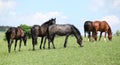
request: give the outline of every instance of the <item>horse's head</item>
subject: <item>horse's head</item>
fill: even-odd
[[[26,44],[27,42],[27,34],[25,33],[23,38],[24,46],[28,45]]]
[[[108,38],[111,42],[112,40],[112,32],[108,32]]]
[[[83,40],[80,32],[74,25],[70,25],[72,26],[72,30],[74,31],[72,31],[77,40],[77,43],[81,46],[79,47],[83,47],[82,44],[82,40]]]
[[[108,38],[111,42],[112,40],[112,35],[109,36],[108,34]]]
[[[56,18],[53,19],[52,17],[50,21],[49,19],[49,25],[56,24]]]
[[[109,25],[108,34],[108,38],[111,42],[112,40],[112,31]]]
[[[52,17],[51,19],[41,25],[42,26],[48,26],[56,23],[56,18],[53,19]]]
[[[83,47],[82,44],[82,38],[81,38],[77,40],[77,43],[81,46],[79,47]]]

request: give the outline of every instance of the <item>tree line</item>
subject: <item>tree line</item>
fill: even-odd
[[[4,31],[3,32],[7,30],[9,27],[12,27],[10,26],[0,26],[0,31]]]
[[[29,26],[25,24],[21,24],[20,27],[26,32],[28,37],[30,38],[31,34],[31,31],[30,33],[31,26]],[[12,26],[0,26],[0,32],[6,32],[10,27],[14,27]]]

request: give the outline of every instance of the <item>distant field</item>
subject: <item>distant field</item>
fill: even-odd
[[[11,53],[8,53],[7,48],[7,41],[5,41],[3,40],[4,36],[4,33],[2,32],[0,32],[0,65],[120,65],[120,37],[113,37],[113,41],[111,42],[107,40],[107,42],[105,43],[102,38],[100,42],[95,43],[84,41],[83,42],[84,47],[81,48],[76,42],[75,38],[73,37],[69,37],[68,41],[67,48],[63,48],[63,45],[65,37],[61,37],[55,38],[55,43],[56,49],[52,49],[52,44],[51,46],[51,50],[47,49],[47,43],[46,45],[46,49],[44,50],[42,49],[41,51],[39,48],[39,43],[35,48],[37,49],[34,51],[32,51],[32,46],[31,39],[28,39],[27,46],[24,46],[22,43],[22,47],[20,52],[18,51],[18,47],[19,43],[18,43],[16,52],[13,50],[14,44],[12,46]],[[38,38],[40,44],[40,42],[40,37],[39,39]]]

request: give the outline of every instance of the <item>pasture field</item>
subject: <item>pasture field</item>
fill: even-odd
[[[107,40],[107,42],[105,43],[102,37],[101,41],[99,41],[96,43],[85,41],[83,39],[83,43],[84,47],[81,48],[76,42],[75,38],[71,36],[68,39],[67,48],[63,48],[63,45],[65,37],[56,37],[55,39],[55,43],[56,49],[52,49],[52,44],[50,51],[47,47],[47,43],[46,45],[46,49],[39,50],[40,37],[38,40],[39,40],[39,43],[35,46],[36,50],[34,51],[32,51],[32,46],[31,39],[28,39],[27,46],[24,46],[22,42],[22,45],[21,50],[19,53],[18,48],[19,43],[18,43],[16,51],[13,50],[14,46],[14,43],[12,46],[11,53],[8,53],[7,48],[7,41],[5,41],[3,40],[4,36],[4,33],[2,32],[0,32],[0,65],[120,65],[120,37],[117,37],[113,36],[113,41],[111,42]]]

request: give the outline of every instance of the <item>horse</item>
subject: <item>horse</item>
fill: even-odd
[[[49,26],[47,30],[48,34],[47,37],[48,35],[48,49],[50,49],[50,43],[51,41],[54,49],[55,49],[54,43],[54,39],[55,35],[64,36],[66,36],[64,44],[64,48],[66,48],[67,40],[70,34],[71,36],[73,34],[77,40],[77,43],[81,46],[79,47],[83,47],[82,44],[82,38],[81,34],[77,28],[73,25],[69,24],[63,24],[65,25],[59,24],[54,24],[50,26]]]
[[[111,42],[112,40],[112,32],[111,28],[107,22],[105,21],[95,21],[92,23],[93,29],[93,38],[96,42],[97,40],[97,31],[100,31],[100,35],[99,40],[100,42],[101,37],[103,32],[105,32],[105,36],[104,41],[106,41],[106,33],[108,33],[108,38]]]
[[[20,40],[19,49],[20,52],[21,45],[22,39],[24,43],[24,46],[26,46],[27,39],[27,35],[23,30],[22,28],[18,26],[19,27],[11,27],[7,30],[5,34],[6,34],[6,38],[8,43],[8,51],[10,54],[11,50],[11,46],[14,40],[15,40],[14,52],[15,50],[16,52],[17,41]]]
[[[91,41],[91,34],[93,30],[92,21],[85,21],[84,26],[84,35],[86,39],[86,33],[88,33],[88,41]]]
[[[53,19],[52,17],[50,20],[44,23],[40,26],[39,25],[35,25],[31,28],[32,40],[33,50],[35,50],[35,46],[37,43],[37,37],[41,37],[41,40],[40,49],[42,49],[42,46],[43,40],[45,36],[45,38],[44,45],[46,43],[46,40],[47,36],[46,38],[47,33],[48,32],[46,32],[48,27],[51,25],[56,23],[56,18]],[[44,49],[45,47],[43,45],[43,47]]]

